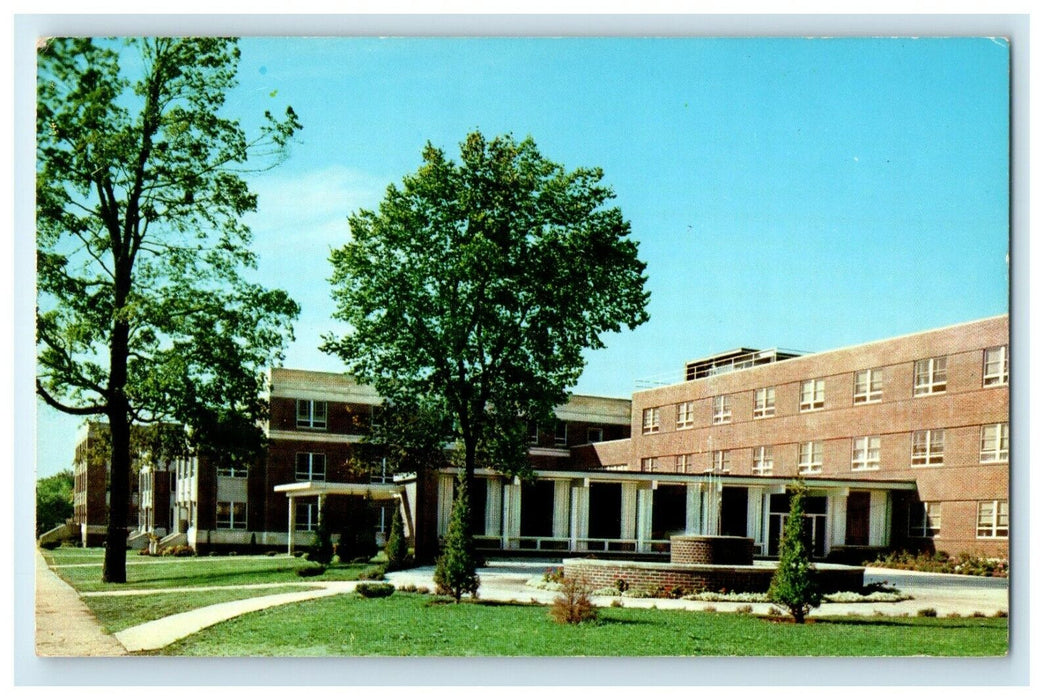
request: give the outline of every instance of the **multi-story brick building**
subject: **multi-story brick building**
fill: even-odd
[[[576,396],[555,412],[559,421],[552,433],[534,430],[529,454],[536,478],[526,481],[479,469],[472,489],[474,526],[481,550],[542,553],[581,552],[660,556],[674,533],[743,535],[754,539],[758,555],[774,556],[788,505],[787,486],[799,477],[807,481],[810,534],[817,556],[860,556],[875,548],[932,549],[1006,557],[1009,531],[1009,460],[1008,318],[1003,316],[856,346],[812,354],[743,348],[687,363],[679,381],[637,391],[631,400]],[[144,466],[141,531],[169,532],[166,543],[188,542],[199,549],[271,548],[309,543],[323,498],[329,525],[336,531],[367,495],[381,514],[376,525],[382,537],[394,508],[400,508],[421,559],[433,556],[451,514],[455,469],[396,476],[370,458],[364,440],[381,397],[343,375],[274,368],[270,380],[267,459],[247,468],[216,466],[190,459],[161,468]],[[166,524],[159,526],[165,489],[171,490]],[[175,476],[163,489],[160,471]]]

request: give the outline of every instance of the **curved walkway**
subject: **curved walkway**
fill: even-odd
[[[57,576],[47,565],[38,549],[36,555],[36,652],[37,656],[66,657],[120,656],[128,653],[117,639],[101,630],[95,617],[81,600],[75,590]]]

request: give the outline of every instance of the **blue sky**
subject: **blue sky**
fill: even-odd
[[[569,167],[601,166],[648,264],[651,322],[632,332],[608,336],[608,349],[591,353],[578,392],[630,397],[636,379],[677,373],[685,361],[738,346],[823,350],[1005,313],[1008,293],[1008,47],[1003,41],[979,39],[244,39],[239,88],[230,95],[229,110],[253,126],[263,110],[293,105],[305,127],[287,163],[252,179],[260,210],[250,218],[260,258],[258,279],[289,291],[304,307],[285,366],[340,371],[339,362],[317,351],[320,333],[340,328],[331,318],[328,252],[347,241],[347,213],[376,206],[386,185],[417,169],[427,140],[453,154],[466,133],[532,135],[544,155]],[[71,464],[76,420],[40,409],[38,473],[45,476]]]

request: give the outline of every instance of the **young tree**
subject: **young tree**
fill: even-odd
[[[38,537],[45,532],[64,523],[68,519],[73,516],[73,501],[74,473],[68,469],[52,476],[38,479],[36,487],[36,533]]]
[[[542,157],[531,138],[517,143],[510,134],[487,141],[475,131],[461,145],[458,165],[429,143],[423,151],[423,166],[398,187],[390,185],[377,211],[361,211],[350,217],[350,241],[331,255],[336,318],[350,325],[345,336],[327,335],[322,349],[339,356],[359,380],[371,383],[388,402],[390,415],[423,414],[426,430],[412,432],[417,423],[401,421],[406,434],[394,437],[411,445],[461,443],[468,484],[482,454],[491,465],[507,473],[528,473],[526,423],[552,421],[554,407],[564,402],[583,369],[583,349],[604,348],[601,333],[635,327],[647,320],[644,266],[621,211],[608,203],[614,196],[598,168],[571,170]]]
[[[803,623],[810,610],[819,606],[822,598],[811,562],[808,542],[805,537],[805,521],[804,500],[806,496],[805,484],[798,482],[790,486],[791,497],[789,514],[786,520],[780,543],[778,567],[771,582],[769,593],[772,602],[788,611],[796,623]]]
[[[476,573],[473,540],[470,530],[470,518],[469,499],[464,478],[461,474],[457,486],[457,492],[441,554],[436,563],[434,578],[438,594],[451,594],[458,603],[465,593],[474,595],[481,583]]]
[[[38,395],[52,408],[74,415],[106,417],[111,441],[110,509],[102,580],[124,583],[131,425],[167,421],[188,425],[193,442],[221,451],[220,439],[234,429],[262,437],[253,422],[261,415],[262,368],[277,361],[299,307],[285,294],[245,281],[242,271],[255,265],[250,232],[240,219],[257,205],[243,177],[247,172],[277,165],[300,123],[290,107],[279,119],[267,112],[259,136],[250,141],[236,120],[222,115],[225,94],[234,86],[239,54],[235,40],[216,38],[146,38],[127,41],[59,38],[45,42],[38,53],[37,153]]]
[[[404,532],[404,525],[399,502],[394,507],[394,512],[390,528],[390,532],[384,549],[388,560],[388,570],[394,571],[405,567],[408,556],[408,544]]]

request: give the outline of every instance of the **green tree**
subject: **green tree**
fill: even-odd
[[[436,563],[434,578],[438,594],[452,595],[458,603],[465,593],[473,595],[478,589],[480,582],[477,574],[472,534],[470,530],[470,516],[469,499],[464,477],[461,475],[457,484],[457,494],[455,498],[448,528],[444,540],[441,553]]]
[[[38,537],[45,532],[60,525],[73,516],[73,498],[74,478],[73,471],[65,470],[57,474],[39,479],[36,486],[36,533]]]
[[[475,131],[461,145],[458,165],[430,143],[423,150],[423,166],[397,186],[391,184],[377,211],[360,211],[349,219],[351,241],[331,254],[336,318],[350,325],[345,336],[327,335],[322,349],[339,356],[359,380],[373,384],[387,402],[385,414],[396,421],[384,438],[409,446],[408,453],[434,454],[436,445],[459,442],[468,483],[481,462],[510,474],[528,474],[527,423],[553,421],[553,408],[564,402],[584,367],[583,350],[604,348],[601,333],[636,327],[647,320],[644,266],[621,211],[608,203],[615,196],[596,167],[570,171],[542,156],[531,138],[517,143],[510,134],[488,141]],[[403,419],[407,415],[423,416],[419,421]]]
[[[822,597],[811,562],[808,542],[805,535],[806,522],[804,505],[806,494],[805,484],[797,482],[790,486],[791,501],[789,514],[786,520],[779,547],[779,562],[768,593],[773,602],[790,613],[796,623],[803,623],[810,610],[819,606]]]
[[[263,439],[255,423],[262,412],[263,368],[278,361],[299,307],[287,295],[244,280],[242,272],[255,266],[250,233],[241,218],[257,206],[243,176],[278,164],[300,123],[290,107],[278,118],[266,111],[259,136],[249,140],[238,121],[222,114],[226,93],[235,86],[239,52],[235,40],[216,38],[141,38],[128,41],[60,38],[47,41],[38,52],[37,151],[37,394],[51,407],[73,415],[106,417],[110,429],[111,455],[110,503],[103,581],[126,582],[126,521],[129,485],[132,425],[171,421],[188,426],[192,445],[225,451],[219,440],[231,430],[253,436],[251,450]]]
[[[394,571],[405,567],[408,556],[408,544],[404,532],[404,525],[399,502],[395,504],[389,535],[386,543],[385,550],[388,562],[388,570]]]
[[[307,555],[307,559],[327,566],[332,561],[334,553],[330,529],[328,525],[326,502],[326,496],[320,496],[318,503],[318,517],[313,542]]]

